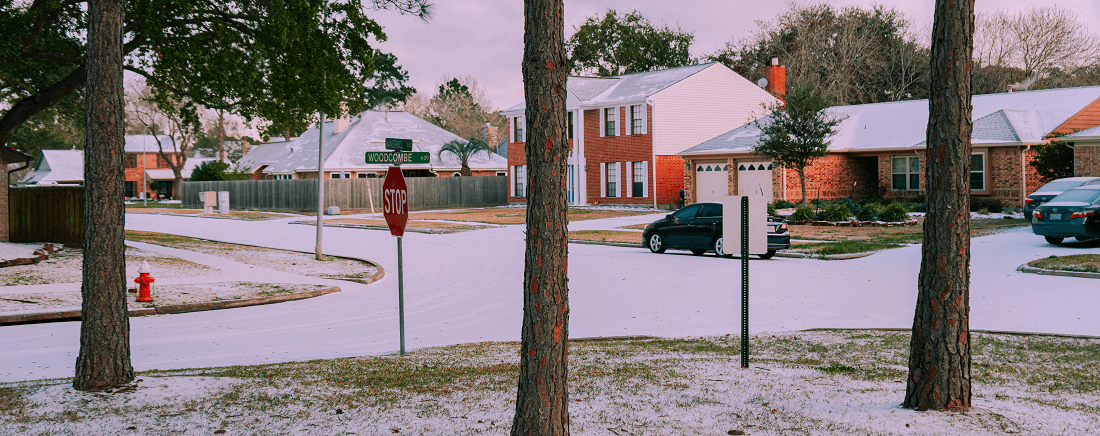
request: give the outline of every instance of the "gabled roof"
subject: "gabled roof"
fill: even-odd
[[[174,139],[168,135],[126,135],[124,138],[124,151],[128,153],[139,153],[143,152],[152,153],[159,152],[162,145],[165,152],[178,152]],[[160,145],[156,140],[160,139]]]
[[[1088,105],[1100,98],[1100,86],[1056,89],[995,94],[974,95],[972,100],[974,125],[973,144],[1002,144],[1039,143],[1048,135]],[[928,112],[928,100],[907,101],[833,107],[826,110],[836,116],[845,117],[838,127],[838,133],[831,138],[830,151],[864,151],[897,148],[923,148],[926,135]],[[750,123],[683,151],[681,155],[752,151],[760,131]]]
[[[274,163],[277,159],[285,157],[289,154],[288,146],[294,141],[280,141],[251,145],[249,152],[240,158],[237,163],[238,168],[249,171],[253,171],[262,165],[269,165]]]
[[[567,79],[567,95],[566,110],[573,110],[580,107],[593,108],[641,100],[653,95],[717,63],[713,62],[647,72],[643,72],[606,77],[592,77],[572,76]],[[517,115],[525,111],[525,103],[520,103],[503,111],[506,115]]]
[[[28,155],[15,149],[4,146],[0,146],[0,161],[8,163],[12,163],[29,162],[32,158]]]
[[[1095,127],[1070,134],[1063,137],[1062,139],[1067,141],[1072,140],[1095,139],[1100,139],[1100,126]]]
[[[21,183],[30,184],[78,183],[84,181],[83,166],[83,150],[42,150],[42,155],[37,164],[34,171],[26,175]]]
[[[445,142],[464,139],[409,113],[400,111],[366,111],[351,120],[351,125],[333,136],[333,123],[325,123],[324,166],[326,171],[359,170],[384,170],[389,165],[365,163],[364,154],[369,151],[388,152],[385,148],[385,138],[413,139],[413,151],[429,152],[430,164],[404,165],[409,168],[454,169],[460,168],[459,160],[452,154],[444,154],[441,159],[438,153]],[[267,163],[264,173],[286,174],[300,171],[315,172],[317,167],[319,132],[316,126],[281,146],[262,148],[262,154],[252,158],[257,149],[252,150],[240,160],[253,167]],[[480,153],[470,158],[468,165],[475,170],[504,170],[507,166],[507,160],[494,153]]]

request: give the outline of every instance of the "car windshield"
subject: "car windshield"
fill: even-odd
[[[1066,191],[1052,199],[1051,202],[1073,202],[1094,203],[1100,196],[1100,190],[1094,189],[1071,189],[1073,190]]]
[[[1054,192],[1065,191],[1082,185],[1082,181],[1062,180],[1058,180],[1048,183],[1041,188],[1036,192]]]

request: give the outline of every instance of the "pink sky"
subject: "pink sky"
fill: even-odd
[[[430,22],[386,12],[374,13],[390,39],[379,48],[395,54],[411,76],[410,84],[430,96],[441,79],[471,75],[485,88],[493,106],[502,109],[521,102],[523,94],[520,64],[523,48],[523,5],[521,0],[436,0],[435,16]],[[662,22],[696,34],[691,54],[699,55],[715,51],[727,41],[749,36],[759,20],[768,21],[789,7],[787,2],[763,1],[746,2],[682,0],[637,0],[633,1],[613,0],[565,0],[566,37],[588,17],[602,13],[608,8],[623,12],[636,9],[656,24]],[[916,28],[931,27],[934,0],[883,0],[879,1],[833,0],[826,2],[839,7],[853,5],[868,7],[879,4],[896,7],[909,17]],[[1056,3],[1076,11],[1094,33],[1100,31],[1100,0],[1067,0]],[[977,11],[1001,9],[1018,10],[1033,4],[1055,4],[1020,0],[977,0]]]

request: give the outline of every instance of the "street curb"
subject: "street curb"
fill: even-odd
[[[173,314],[214,310],[261,305],[298,300],[320,296],[341,291],[339,286],[294,294],[255,298],[243,300],[227,300],[210,302],[168,305],[148,308],[128,309],[128,317],[134,317],[167,314]],[[81,320],[81,310],[72,310],[70,311],[48,312],[0,316],[0,326],[5,325]]]
[[[1100,339],[1100,336],[1063,334],[1055,333],[1027,332],[1022,332],[995,330],[970,329],[970,332],[1007,335],[1026,336],[1045,336],[1078,339]],[[912,332],[912,328],[812,328],[808,329],[796,330],[799,332],[810,332],[819,331],[823,332],[836,331],[883,331]]]
[[[372,230],[389,230],[389,227],[350,224],[334,223],[332,224],[323,224],[324,227],[335,227],[361,229]],[[407,228],[403,231],[407,232],[427,234],[447,234],[449,233],[441,230],[423,229],[417,229]],[[294,221],[296,222],[290,222],[289,224],[316,226],[316,222]],[[456,232],[448,232],[451,233],[458,233]]]
[[[569,239],[568,242],[572,243],[590,245],[602,245],[619,247],[636,248],[646,248],[640,243],[626,243],[606,241],[596,241],[573,239]]]
[[[1034,267],[1031,267],[1026,264],[1022,264],[1017,269],[1018,272],[1033,274],[1059,276],[1096,279],[1100,279],[1100,273],[1083,272],[1071,271],[1053,270]]]
[[[876,253],[877,252],[871,252],[817,256],[811,254],[797,253],[793,253],[777,251],[775,257],[791,258],[812,259],[837,260],[845,260],[866,257]],[[633,248],[647,248],[641,244],[622,243],[605,241],[592,241],[586,240],[570,239],[569,243],[592,245],[600,245]]]

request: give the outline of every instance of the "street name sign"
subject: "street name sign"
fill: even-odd
[[[386,149],[390,150],[403,151],[411,151],[412,143],[412,139],[390,138],[386,138],[385,143]]]
[[[388,170],[384,180],[382,189],[383,193],[382,200],[384,217],[393,236],[402,237],[405,229],[408,218],[408,192],[406,183],[400,168],[391,166]]]
[[[368,164],[425,164],[430,162],[430,154],[427,152],[365,152],[365,162]]]

